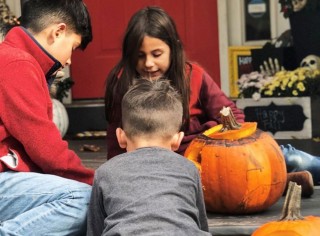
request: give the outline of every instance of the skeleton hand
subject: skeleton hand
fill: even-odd
[[[260,72],[269,75],[267,76],[272,76],[274,75],[281,70],[284,70],[284,67],[279,65],[279,62],[277,58],[274,59],[274,60],[271,58],[269,58],[268,61],[264,61],[262,66],[261,64],[260,67]]]

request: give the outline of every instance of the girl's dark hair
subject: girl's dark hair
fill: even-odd
[[[105,95],[106,115],[107,121],[115,121],[119,120],[121,99],[132,83],[134,78],[138,77],[136,69],[140,47],[145,36],[148,36],[160,39],[166,43],[169,47],[171,52],[170,59],[170,67],[164,76],[168,78],[181,95],[183,100],[183,105],[184,121],[189,122],[189,99],[190,95],[189,78],[186,74],[186,67],[187,65],[183,46],[177,31],[175,23],[171,17],[162,9],[160,7],[150,6],[140,10],[133,15],[128,24],[122,44],[122,57],[116,66],[112,69],[107,78]]]
[[[88,44],[92,41],[92,33],[91,22],[89,14],[86,6],[82,0],[27,0],[22,7],[22,13],[19,19],[22,26],[26,28],[30,28],[35,34],[41,31],[49,25],[53,23],[58,23],[62,22],[66,23],[69,28],[77,34],[81,35],[82,41],[80,47],[81,49],[85,49]]]

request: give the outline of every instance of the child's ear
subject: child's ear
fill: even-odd
[[[65,23],[58,23],[60,24],[56,24],[54,27],[54,29],[52,33],[53,33],[53,38],[58,38],[62,36],[64,34],[66,34],[67,27]]]
[[[171,144],[171,150],[173,151],[177,151],[184,136],[184,132],[179,132],[175,134],[172,139]]]
[[[122,128],[117,128],[116,130],[116,134],[118,142],[120,147],[125,149],[127,146],[127,138],[125,133],[124,130],[120,129]]]

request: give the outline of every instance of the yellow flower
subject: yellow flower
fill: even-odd
[[[306,95],[311,94],[316,89],[311,86],[319,86],[320,82],[320,70],[311,70],[308,68],[299,67],[296,70],[290,71],[283,70],[278,72],[269,80],[270,82],[264,84],[259,90],[261,94],[268,97],[273,96],[284,96],[288,95],[295,96]],[[318,81],[312,81],[313,78]],[[309,88],[312,91],[308,91]]]
[[[282,80],[283,85],[285,85],[285,86],[289,83],[290,79],[291,78],[286,78]]]
[[[306,88],[305,87],[303,83],[301,82],[300,81],[297,85],[297,88],[298,90],[303,92],[303,90],[304,92]]]
[[[274,95],[272,94],[274,93],[270,90],[266,90],[265,92],[264,90],[264,94],[270,96]]]
[[[319,75],[320,75],[320,70],[313,70],[313,77],[315,77]]]
[[[282,70],[278,72],[274,75],[277,77],[279,77],[284,75],[288,72],[284,70]]]
[[[290,76],[290,80],[295,81],[299,80],[299,76],[295,75],[294,74],[291,78]]]

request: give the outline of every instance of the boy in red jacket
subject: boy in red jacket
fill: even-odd
[[[58,71],[71,64],[72,51],[78,48],[84,49],[92,39],[90,17],[86,7],[82,0],[29,0],[23,6],[20,26],[13,27],[7,34],[4,40],[0,45],[0,170],[0,230],[0,235],[72,235],[85,234],[86,213],[90,195],[94,171],[83,166],[80,159],[73,151],[69,150],[67,142],[63,141],[58,130],[52,120],[52,104],[48,89]]]

